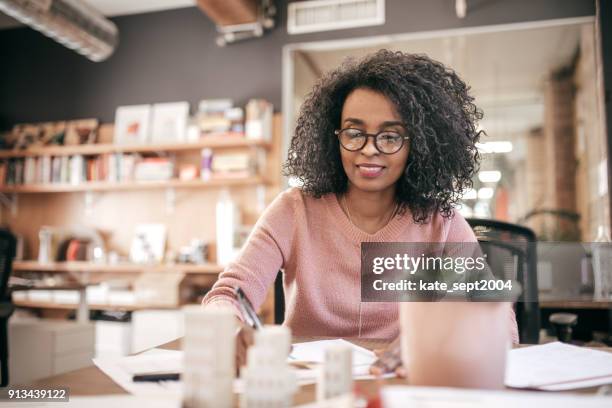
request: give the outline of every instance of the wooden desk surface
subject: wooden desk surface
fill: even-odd
[[[573,309],[596,310],[612,310],[612,300],[595,301],[592,297],[588,297],[564,300],[554,299],[544,297],[539,300],[539,308],[550,309]]]
[[[70,387],[70,396],[84,396],[112,394],[127,394],[127,392],[96,367],[92,366],[39,380],[31,384],[32,387],[49,388],[55,388]],[[294,398],[294,404],[303,404],[315,401],[315,384],[301,386]],[[377,389],[381,383],[373,380],[361,380],[356,382],[357,387],[366,395],[375,395]],[[348,339],[353,343],[371,350],[384,347],[388,343],[380,340],[356,339]],[[180,350],[180,338],[159,347],[174,350]],[[393,378],[383,380],[385,385],[398,384],[406,384],[404,379]],[[594,393],[597,388],[593,387],[575,391],[583,393]],[[317,340],[312,338],[295,338],[294,342]],[[597,348],[603,351],[612,352],[612,348]]]

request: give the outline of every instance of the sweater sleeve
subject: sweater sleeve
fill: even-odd
[[[202,302],[205,307],[227,306],[232,308],[238,317],[242,318],[233,293],[233,288],[239,285],[256,310],[260,308],[265,299],[267,292],[289,255],[293,237],[294,225],[294,200],[292,191],[288,190],[280,194],[268,207],[257,222],[243,247],[235,260],[228,264],[212,288],[206,295]]]
[[[457,212],[455,212],[449,222],[447,238],[447,242],[477,242],[477,239],[472,229],[464,217]],[[513,307],[509,308],[508,324],[509,332],[512,343],[517,344],[519,343],[518,327],[515,314]]]

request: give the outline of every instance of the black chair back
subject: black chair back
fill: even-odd
[[[16,251],[16,238],[11,232],[5,229],[0,229],[0,301],[6,300],[8,297],[8,281],[12,271],[12,264]]]
[[[0,376],[0,387],[4,387],[8,385],[9,380],[8,367],[8,320],[13,311],[13,308],[8,291],[8,283],[9,277],[12,271],[12,264],[16,251],[16,239],[12,233],[5,229],[0,229]]]
[[[536,237],[532,230],[523,226],[499,221],[486,219],[468,218],[467,221],[474,231],[483,251],[487,255],[487,259],[493,273],[498,279],[513,279],[522,285],[522,292],[516,304],[515,309],[519,332],[520,343],[537,344],[539,339],[540,323],[540,315],[538,299]]]

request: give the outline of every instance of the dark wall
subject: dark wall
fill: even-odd
[[[197,7],[113,18],[120,30],[120,44],[114,55],[103,63],[93,63],[29,28],[17,28],[0,31],[0,128],[9,128],[13,123],[93,117],[109,122],[113,120],[115,108],[119,105],[186,100],[194,105],[202,98],[231,97],[240,105],[251,97],[263,97],[273,102],[277,110],[281,107],[281,62],[282,46],[289,43],[464,27],[595,15],[594,0],[468,0],[468,13],[466,19],[457,19],[452,0],[386,0],[386,24],[382,26],[289,36],[286,32],[286,1],[276,1],[280,12],[277,28],[262,38],[218,48],[215,44],[215,26]],[[607,56],[608,67],[612,65],[608,51]]]

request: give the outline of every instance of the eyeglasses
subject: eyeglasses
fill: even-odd
[[[374,145],[379,152],[385,154],[393,154],[399,151],[404,146],[404,141],[409,139],[409,136],[404,136],[397,132],[393,131],[382,131],[376,134],[369,134],[354,128],[347,128],[334,131],[338,138],[341,145],[346,150],[354,152],[363,149],[367,143],[369,137],[374,137]]]

